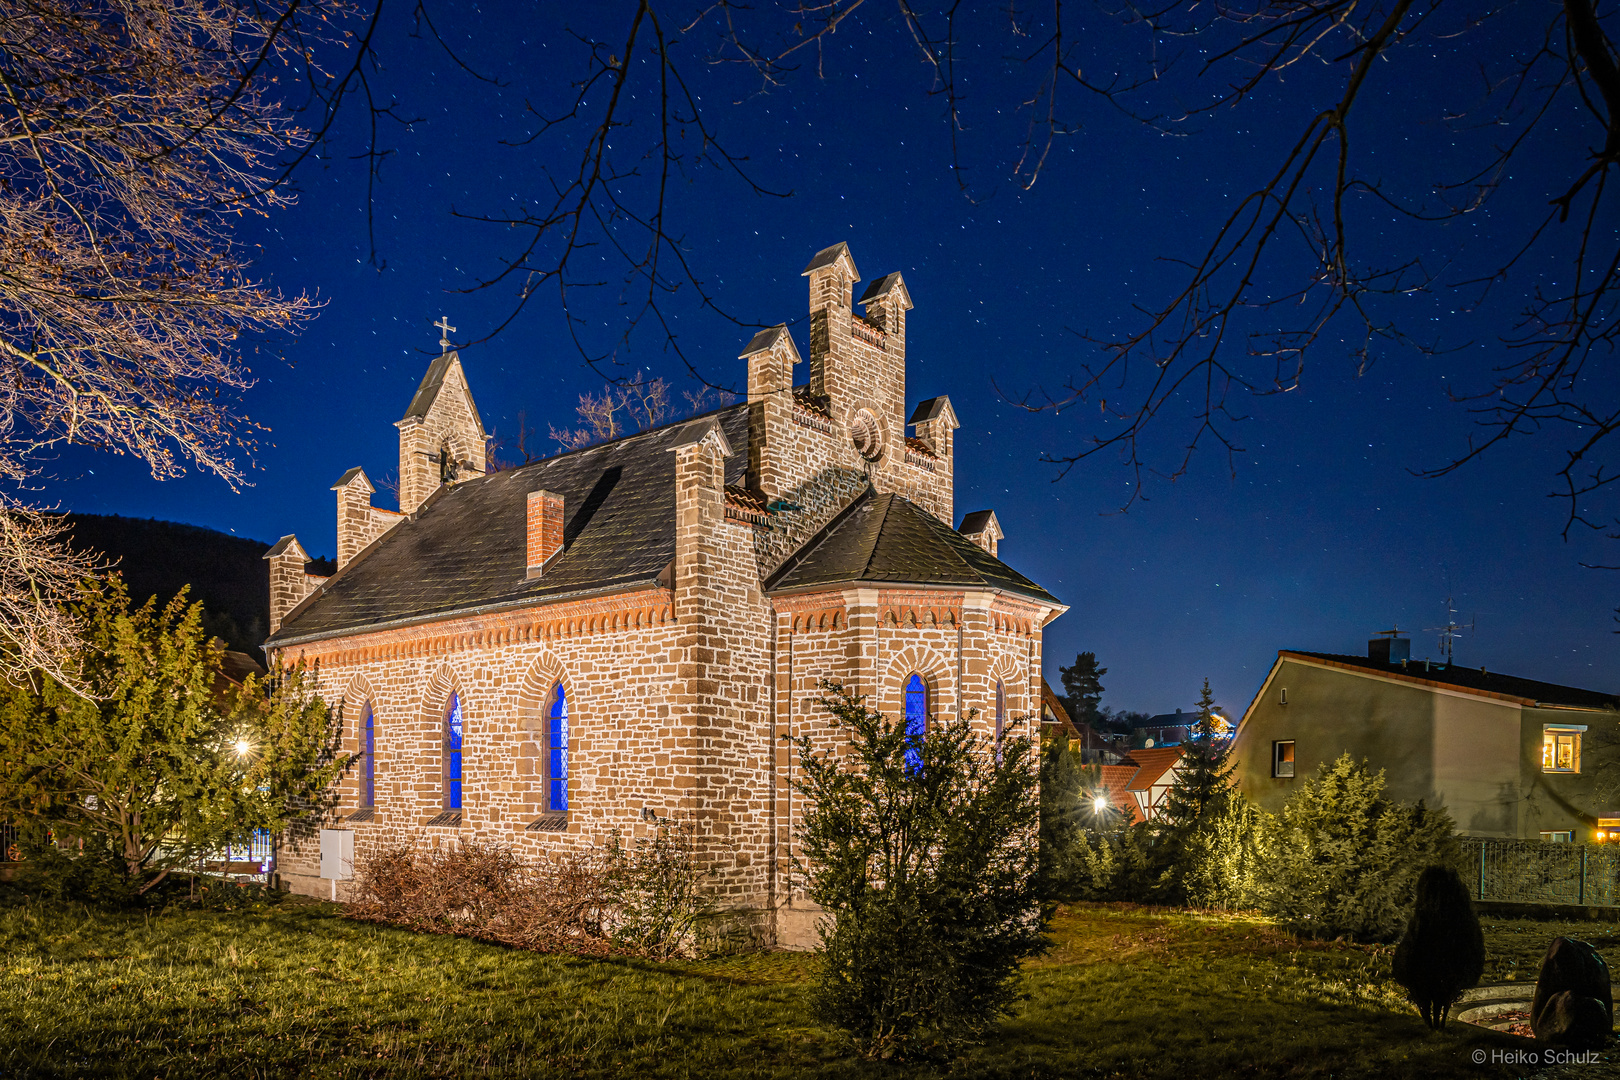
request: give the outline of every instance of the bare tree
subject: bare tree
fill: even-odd
[[[270,89],[275,72],[305,64],[305,24],[332,9],[300,1],[242,5],[220,0],[0,0],[0,480],[1,502],[0,673],[12,676],[33,665],[48,668],[71,639],[71,624],[51,612],[89,565],[66,551],[56,526],[24,506],[50,450],[70,443],[138,457],[160,479],[195,467],[239,486],[254,430],[235,400],[253,381],[237,350],[245,337],[292,330],[313,311],[307,296],[288,298],[252,279],[228,229],[238,215],[267,211],[289,199],[278,170],[308,147],[309,138]]]
[[[1452,0],[1242,0],[1212,5],[1193,0],[1100,8],[1047,0],[1027,5],[806,0],[780,5],[638,3],[625,8],[617,38],[578,37],[582,60],[568,112],[536,118],[524,141],[575,147],[569,166],[525,212],[484,219],[519,229],[524,245],[490,282],[521,281],[519,308],[544,284],[555,288],[585,357],[610,378],[615,355],[582,341],[568,295],[583,285],[608,285],[603,256],[619,260],[619,289],[636,288],[621,340],[649,318],[671,343],[676,339],[661,306],[681,287],[695,288],[701,305],[719,311],[684,252],[670,183],[708,165],[745,177],[746,155],[722,146],[691,70],[699,56],[714,70],[745,73],[759,92],[784,92],[795,78],[818,77],[835,47],[920,58],[939,106],[964,196],[979,198],[966,150],[965,81],[973,57],[996,57],[1017,85],[1017,98],[994,103],[1020,120],[987,127],[1013,148],[1005,179],[1029,188],[1041,179],[1058,139],[1083,137],[1081,122],[1097,108],[1122,112],[1161,132],[1195,138],[1206,121],[1263,110],[1249,122],[1275,123],[1277,99],[1307,104],[1298,130],[1275,160],[1254,163],[1255,180],[1207,235],[1163,256],[1182,271],[1180,282],[1121,335],[1086,339],[1066,376],[1033,391],[1007,387],[1006,396],[1031,409],[1093,408],[1083,443],[1050,455],[1061,471],[1099,454],[1117,455],[1134,474],[1131,501],[1153,477],[1177,478],[1200,451],[1215,450],[1233,468],[1240,454],[1238,395],[1273,395],[1297,388],[1323,347],[1363,370],[1382,355],[1439,356],[1437,343],[1403,324],[1396,304],[1414,295],[1449,293],[1462,311],[1518,310],[1519,323],[1455,395],[1479,426],[1451,458],[1414,469],[1422,476],[1443,476],[1525,435],[1555,440],[1564,454],[1554,487],[1568,508],[1565,531],[1608,524],[1593,497],[1616,490],[1620,387],[1613,360],[1620,249],[1609,182],[1620,159],[1620,61],[1612,19],[1589,0],[1462,5]],[[1476,57],[1480,88],[1466,108],[1413,100],[1440,132],[1490,131],[1472,162],[1435,156],[1434,171],[1457,170],[1431,186],[1432,171],[1403,187],[1376,172],[1379,126],[1359,122],[1370,96],[1388,90],[1404,101],[1445,54]],[[1424,247],[1451,241],[1433,228],[1505,203],[1543,208],[1535,224],[1491,254],[1425,262]],[[1546,191],[1514,175],[1514,162],[1553,155],[1564,176]],[[1407,227],[1379,232],[1365,227],[1375,214],[1404,218]],[[1584,139],[1569,139],[1572,112],[1585,119]],[[1543,275],[1548,258],[1563,270]]]
[[[672,415],[667,382],[661,378],[646,380],[638,370],[634,377],[617,384],[605,385],[600,395],[580,394],[576,412],[583,424],[571,430],[551,427],[550,436],[564,451],[580,449],[659,425]]]

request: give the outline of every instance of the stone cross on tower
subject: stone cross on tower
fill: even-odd
[[[441,319],[432,324],[441,329],[440,345],[442,349],[447,350],[451,344],[448,335],[456,331],[456,328],[448,324],[447,317],[441,316]]]

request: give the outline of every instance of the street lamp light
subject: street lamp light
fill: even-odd
[[[1105,812],[1109,807],[1109,802],[1106,796],[1099,795],[1093,799],[1093,811],[1099,814]]]
[[[252,749],[251,743],[245,738],[241,738],[236,741],[234,749],[238,757],[245,757]]]

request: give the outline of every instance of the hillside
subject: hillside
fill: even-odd
[[[183,523],[115,516],[69,513],[72,545],[78,550],[102,554],[122,575],[133,604],[139,604],[155,594],[163,603],[189,584],[192,598],[204,603],[206,627],[232,648],[262,659],[259,646],[268,634],[268,565],[262,558],[269,544]],[[328,574],[334,570],[330,562],[319,560],[310,566],[310,572]]]

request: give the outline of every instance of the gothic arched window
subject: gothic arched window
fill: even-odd
[[[905,756],[908,767],[915,772],[921,767],[922,744],[927,732],[929,708],[928,689],[920,674],[912,673],[905,686],[905,711],[907,746]]]
[[[375,722],[372,704],[368,701],[365,707],[362,731],[361,807],[371,807],[375,805]]]
[[[459,693],[452,693],[446,715],[443,742],[443,780],[444,810],[460,809],[462,805],[463,725],[462,711],[459,702]]]
[[[1006,709],[1004,683],[998,679],[995,686],[995,738],[998,745],[1002,741],[1005,731]]]
[[[568,740],[569,736],[567,699],[564,686],[560,681],[555,688],[550,709],[548,728],[548,795],[547,810],[554,811],[567,811]]]

